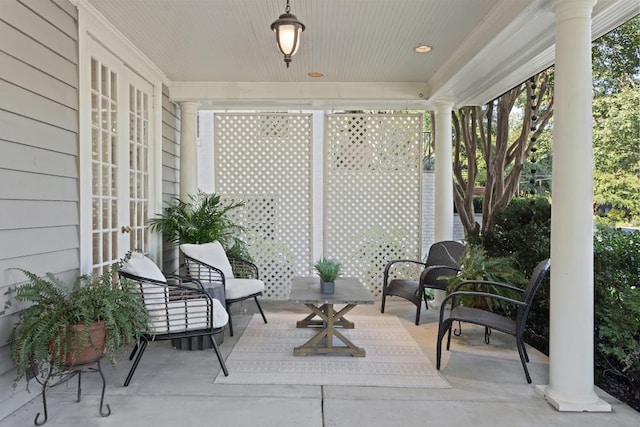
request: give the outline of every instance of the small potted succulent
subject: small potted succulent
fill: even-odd
[[[340,270],[341,266],[340,263],[334,260],[325,258],[321,258],[320,260],[315,263],[314,267],[318,274],[321,280],[321,292],[327,294],[333,294],[335,291],[335,281],[340,275]]]

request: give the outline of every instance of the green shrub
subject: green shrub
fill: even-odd
[[[640,232],[626,232],[611,228],[599,227],[594,236],[595,333],[596,371],[597,378],[610,373],[617,377],[625,378],[627,382],[635,391],[636,395],[640,394]]]
[[[495,230],[467,236],[467,242],[482,245],[491,257],[511,257],[515,259],[520,269],[526,277],[530,276],[537,263],[550,257],[551,207],[549,201],[545,198],[516,197],[502,210],[495,214]],[[549,275],[545,284],[539,288],[527,322],[526,340],[537,349],[548,355],[549,315]]]

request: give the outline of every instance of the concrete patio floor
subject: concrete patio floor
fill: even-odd
[[[87,374],[82,377],[82,402],[75,402],[76,379],[47,392],[49,415],[47,426],[122,426],[250,426],[307,427],[436,425],[441,426],[595,426],[640,427],[640,414],[600,390],[598,394],[612,405],[612,413],[560,413],[535,393],[535,384],[546,384],[548,380],[547,357],[529,347],[532,384],[527,384],[512,338],[495,332],[489,346],[483,343],[483,329],[466,327],[462,336],[452,340],[451,352],[444,351],[442,373],[451,384],[452,389],[433,389],[325,386],[225,385],[212,383],[220,369],[213,350],[181,351],[172,349],[169,342],[151,343],[129,387],[122,386],[131,364],[124,353],[115,370],[104,361],[107,384],[105,399],[113,413],[104,419],[98,415],[100,384],[99,375]],[[437,332],[437,310],[423,311],[420,327],[413,324],[414,307],[402,299],[388,299],[386,315],[396,315],[435,365],[435,339]],[[32,386],[33,400],[0,421],[0,427],[33,425],[36,413],[43,411],[38,384]],[[234,338],[226,334],[221,350],[226,358],[256,310],[252,302],[234,305]],[[263,301],[266,314],[277,312],[305,313],[306,308],[281,301]],[[357,307],[354,312],[360,314],[380,314],[378,300],[375,305]]]

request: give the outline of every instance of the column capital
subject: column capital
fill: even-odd
[[[574,18],[579,17],[586,18],[590,18],[595,4],[596,4],[597,0],[551,0],[551,7],[557,18],[559,20]]]
[[[194,113],[198,111],[199,107],[199,103],[194,101],[179,101],[177,102],[181,109],[183,114],[188,113]]]
[[[454,102],[449,100],[437,100],[434,104],[435,106],[435,110],[436,114],[449,114],[453,111]]]

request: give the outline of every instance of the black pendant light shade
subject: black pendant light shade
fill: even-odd
[[[271,24],[271,29],[275,32],[277,41],[278,48],[284,56],[284,60],[288,69],[293,57],[297,51],[300,43],[300,35],[305,29],[305,25],[300,22],[295,15],[290,13],[290,9],[289,0],[287,2],[285,13],[280,15],[278,19]]]

